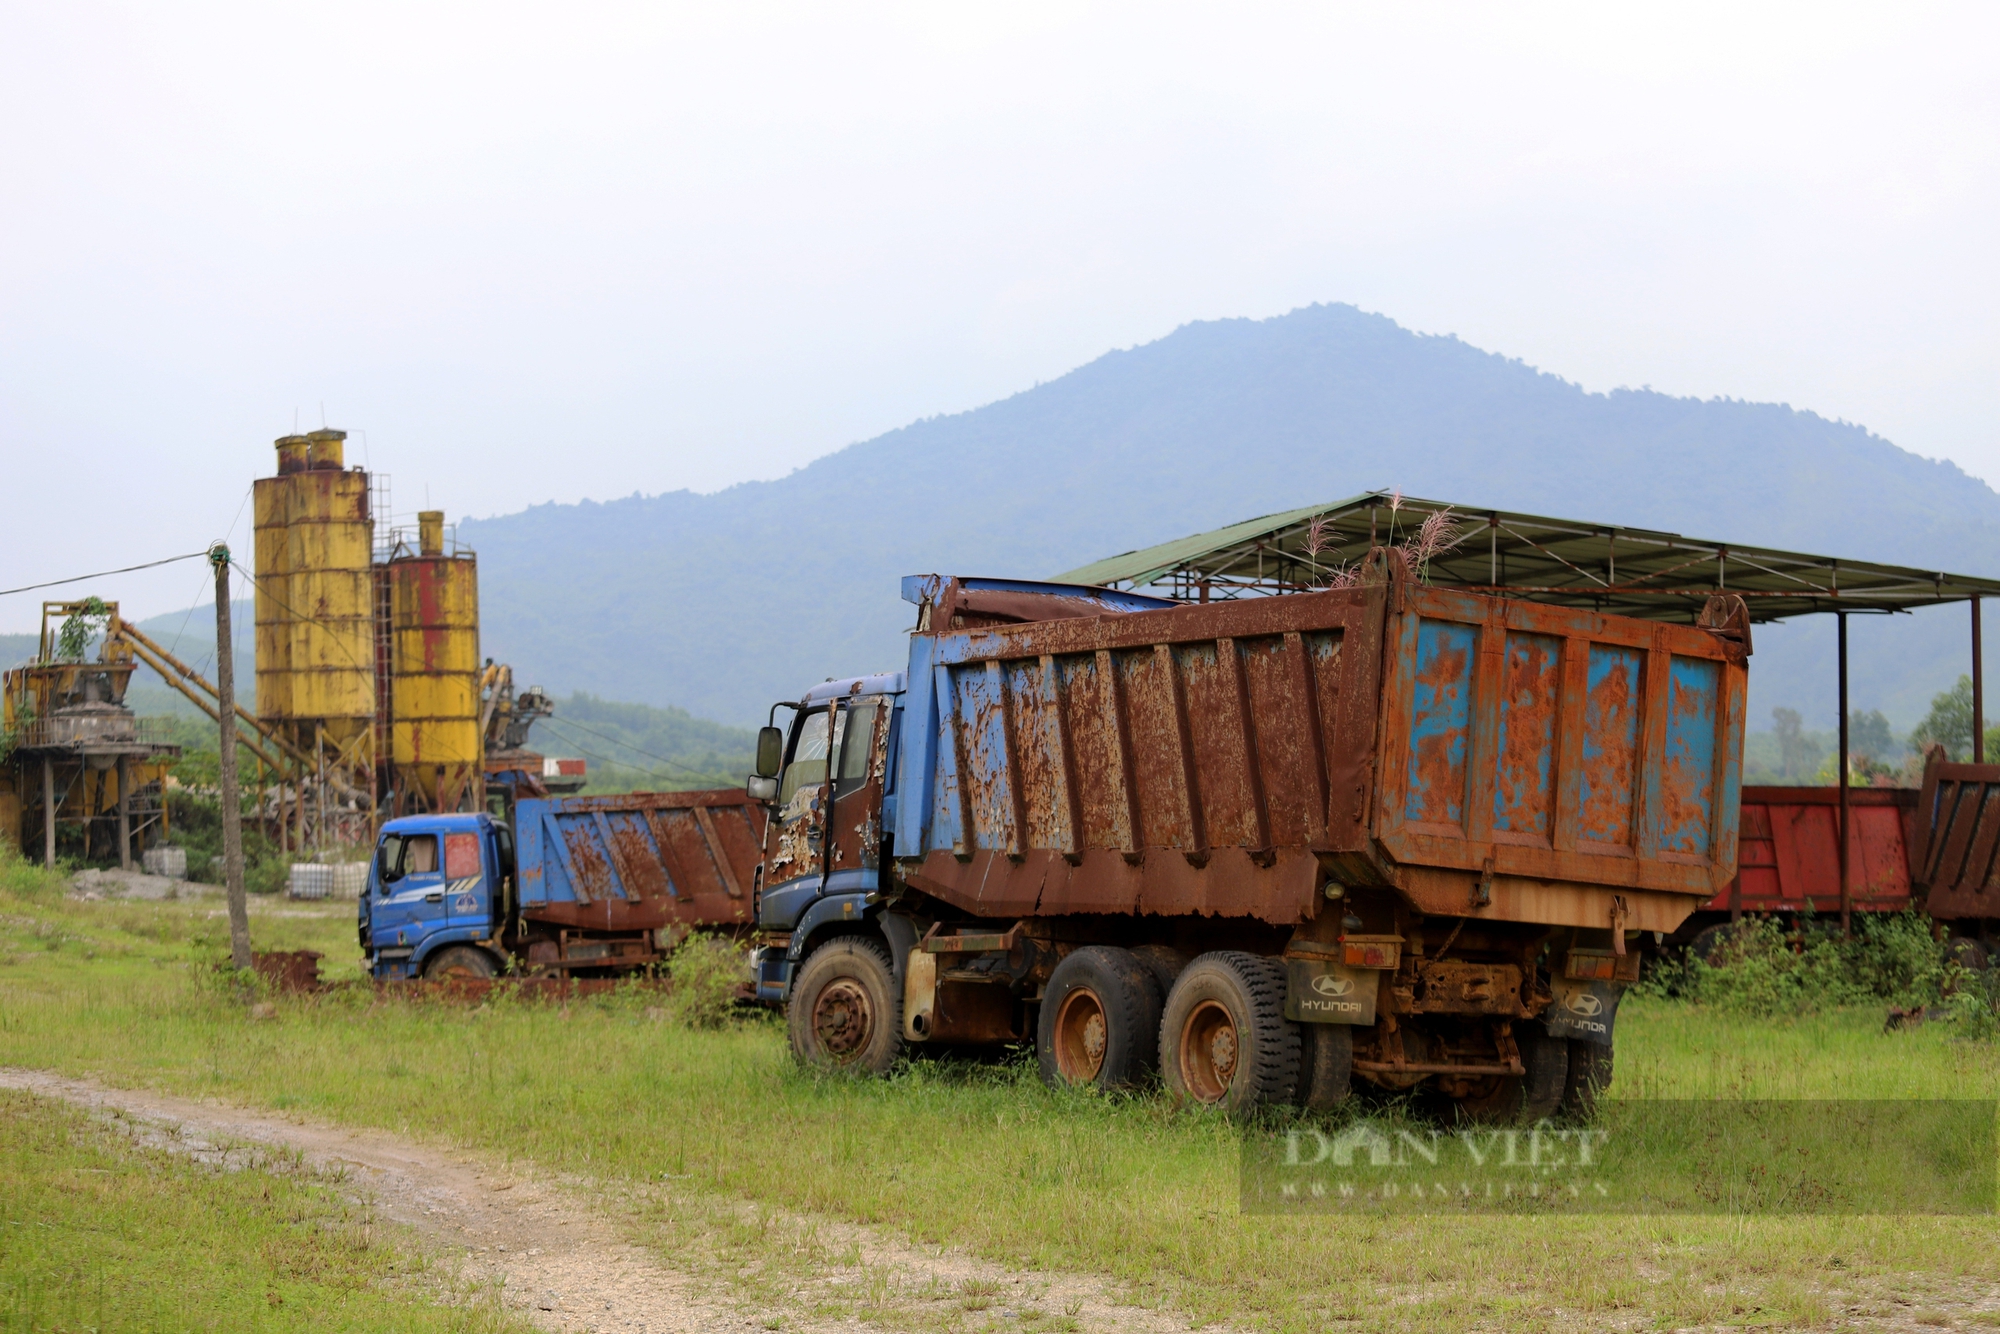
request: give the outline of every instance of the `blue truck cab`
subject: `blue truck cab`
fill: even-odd
[[[809,689],[792,708],[793,717],[783,736],[782,782],[773,779],[771,829],[760,874],[757,921],[768,943],[755,957],[759,1000],[782,1004],[795,966],[814,942],[827,933],[858,929],[879,901],[890,850],[883,840],[893,818],[896,791],[896,740],[900,732],[906,673],[891,672],[834,679]]]
[[[396,819],[384,824],[358,911],[359,940],[374,978],[384,980],[445,976],[490,977],[499,972],[506,955],[501,937],[509,917],[514,858],[510,829],[484,813],[423,815]]]

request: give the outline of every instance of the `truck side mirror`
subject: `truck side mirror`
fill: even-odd
[[[782,730],[774,726],[765,726],[759,730],[754,774],[757,778],[775,779],[781,771],[784,737]]]
[[[748,778],[746,785],[746,793],[753,801],[770,802],[775,800],[778,790],[777,778],[753,775]]]

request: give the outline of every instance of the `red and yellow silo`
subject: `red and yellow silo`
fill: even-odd
[[[398,543],[386,565],[389,610],[391,679],[388,692],[391,799],[396,812],[480,810],[484,802],[479,677],[480,667],[477,564],[474,553],[446,540],[442,511],[420,512],[416,551]]]

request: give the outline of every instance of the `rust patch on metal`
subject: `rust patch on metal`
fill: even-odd
[[[1629,846],[1632,836],[1632,819],[1639,731],[1639,708],[1644,655],[1632,649],[1609,649],[1593,646],[1590,653],[1588,694],[1585,711],[1579,837],[1600,843]]]
[[[1913,878],[1924,890],[1924,906],[1931,916],[1947,920],[2000,916],[2000,795],[2000,764],[1963,764],[1946,761],[1941,748],[1934,748],[1927,760],[1922,789],[1916,803],[1912,852]],[[1868,790],[1851,790],[1850,801],[1860,800]]]
[[[1494,831],[1549,839],[1553,824],[1556,720],[1560,699],[1559,680],[1562,641],[1549,636],[1510,633],[1507,638],[1503,668],[1493,812]]]
[[[600,816],[608,834],[611,857],[628,898],[639,900],[665,898],[669,892],[667,877],[642,816]]]
[[[1664,851],[1701,855],[1707,853],[1714,805],[1716,771],[1714,750],[1715,712],[1720,696],[1720,668],[1716,664],[1674,662],[1668,674],[1668,734],[1663,756],[1660,797],[1662,845]],[[1695,671],[1709,678],[1707,692],[1694,688],[1683,675]]]
[[[1404,818],[1427,824],[1462,826],[1464,822],[1470,739],[1473,637],[1470,628],[1439,623],[1422,625],[1418,637],[1418,660],[1414,665],[1415,700],[1410,724],[1411,758]]]
[[[1395,1014],[1443,1013],[1526,1017],[1542,1008],[1539,1004],[1530,1009],[1523,987],[1523,968],[1513,964],[1411,959],[1382,987],[1377,1004],[1382,1011]]]
[[[572,885],[579,902],[583,903],[615,897],[611,865],[601,851],[594,830],[563,821],[558,826],[568,854]]]
[[[1018,1040],[1025,1036],[1019,1018],[1021,1010],[1009,988],[996,982],[978,982],[944,978],[938,982],[930,1018],[929,1041],[985,1044]]]

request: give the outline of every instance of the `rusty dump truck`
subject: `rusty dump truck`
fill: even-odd
[[[1742,601],[1718,594],[1691,625],[1638,620],[1425,587],[1398,550],[1377,548],[1354,587],[1196,606],[1094,587],[924,576],[903,584],[919,611],[905,671],[829,681],[789,704],[789,726],[764,728],[749,795],[772,804],[757,892],[759,995],[786,1005],[791,1046],[806,1063],[884,1071],[910,1046],[1035,1042],[1044,1078],[1118,1088],[1158,1075],[1173,1094],[1238,1110],[1289,1102],[1325,1108],[1358,1082],[1448,1100],[1472,1116],[1533,1117],[1587,1101],[1608,1080],[1618,995],[1638,975],[1628,933],[1671,930],[1734,878],[1748,636]]]
[[[370,974],[380,980],[490,978],[507,969],[528,976],[595,978],[651,970],[689,930],[746,934],[752,924],[749,895],[764,834],[765,809],[736,788],[725,790],[523,799],[513,803],[513,823],[497,822],[485,813],[442,813],[403,817],[385,823],[357,909],[357,932]]]

